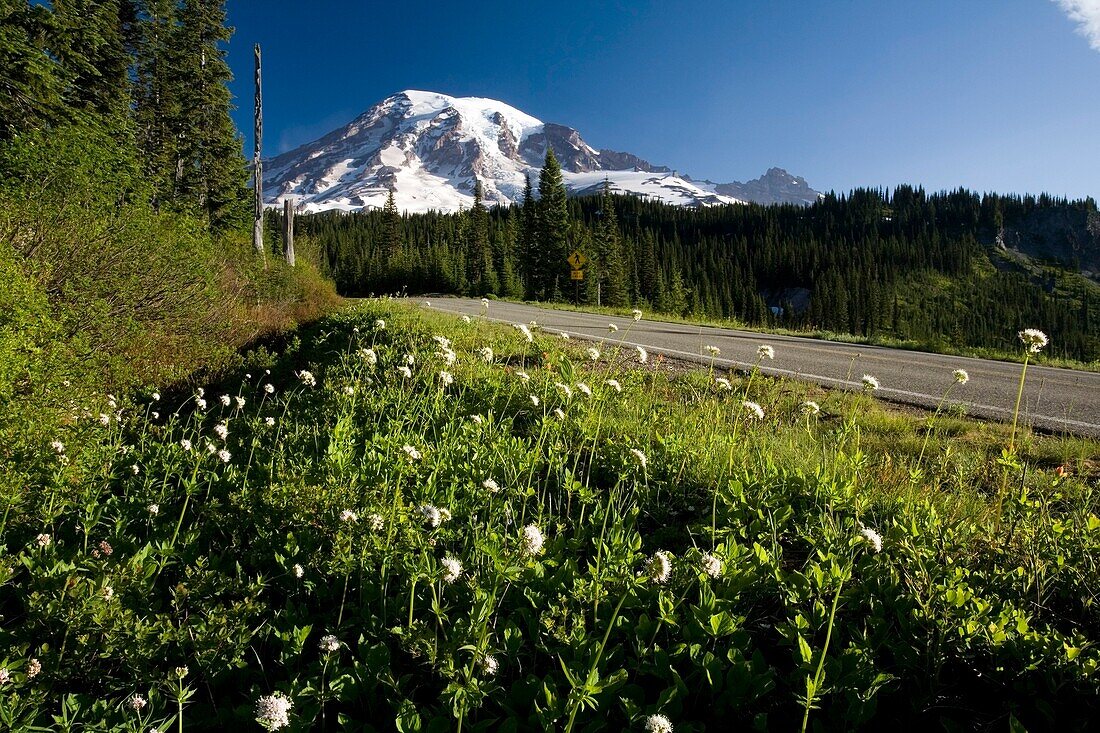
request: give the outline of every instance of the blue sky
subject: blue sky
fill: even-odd
[[[576,127],[590,144],[630,152],[697,177],[721,182],[754,178],[773,165],[803,176],[819,191],[913,183],[935,190],[965,186],[971,189],[1100,197],[1100,0],[905,1],[901,0],[701,0],[510,2],[343,2],[272,0],[229,0],[229,23],[237,28],[229,52],[238,107],[235,117],[251,155],[252,44],[261,43],[264,57],[265,157],[277,154],[328,133],[392,93],[408,88],[499,99],[539,118]]]

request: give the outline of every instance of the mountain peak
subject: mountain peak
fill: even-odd
[[[542,121],[499,100],[477,97],[458,97],[431,91],[408,89],[385,98],[339,130],[266,162],[264,181],[265,202],[273,204],[292,196],[304,211],[332,209],[352,210],[381,207],[391,190],[400,208],[412,212],[433,210],[452,211],[471,206],[475,184],[480,179],[487,204],[509,204],[521,199],[528,174],[535,182],[548,149],[552,149],[561,164],[566,185],[575,195],[600,189],[606,177],[611,190],[681,205],[696,206],[743,203],[751,199],[722,190],[723,186],[747,186],[768,180],[762,187],[774,192],[785,187],[797,192],[801,203],[812,190],[803,181],[775,167],[750,184],[716,184],[694,181],[628,153],[592,148],[575,128]]]

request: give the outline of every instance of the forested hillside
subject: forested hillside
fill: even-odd
[[[335,295],[308,262],[292,269],[273,256],[253,252],[244,229],[250,224],[248,173],[230,111],[225,45],[229,35],[222,1],[57,0],[48,4],[0,0],[0,278],[0,470],[38,451],[62,423],[74,422],[107,391],[119,395],[135,385],[162,384],[200,369],[217,370],[232,360],[238,347],[319,312]],[[0,486],[23,478],[0,471]]]
[[[342,292],[353,295],[384,292],[446,292],[566,300],[617,306],[641,304],[665,313],[738,319],[743,322],[912,340],[932,347],[1014,348],[1017,331],[1031,323],[1045,323],[1052,335],[1052,355],[1089,361],[1100,358],[1100,287],[1081,272],[1100,272],[1100,218],[1094,201],[979,194],[964,190],[932,194],[904,185],[892,191],[856,190],[847,195],[829,195],[811,207],[747,205],[697,209],[670,206],[627,197],[603,196],[551,201],[567,214],[548,214],[543,200],[530,196],[522,206],[488,211],[479,205],[459,215],[430,214],[401,217],[396,210],[353,214],[328,213],[299,218],[300,228],[316,234],[327,267]],[[582,286],[575,291],[564,257],[578,248],[590,259]]]

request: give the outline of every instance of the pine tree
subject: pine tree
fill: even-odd
[[[0,140],[8,139],[23,131],[37,128],[49,122],[63,118],[64,112],[63,96],[65,89],[65,79],[59,66],[54,60],[49,38],[53,22],[51,12],[41,5],[32,5],[25,0],[0,0]]]
[[[176,192],[183,206],[196,208],[204,213],[212,229],[216,231],[243,224],[248,214],[247,172],[240,140],[230,116],[232,106],[228,83],[232,78],[221,44],[228,42],[233,31],[225,25],[224,0],[184,0],[180,8],[178,33],[182,74],[176,80],[187,85],[187,93],[181,95],[180,115],[174,126],[181,144],[178,153]]]
[[[541,265],[538,255],[539,247],[539,225],[538,204],[533,195],[530,174],[525,176],[525,189],[521,207],[520,228],[517,236],[521,277],[524,285],[525,297],[529,299],[537,299],[536,284],[538,282]]]
[[[595,237],[595,245],[603,304],[614,307],[621,307],[630,304],[630,295],[622,251],[622,245],[613,200],[606,183],[600,201],[600,218]]]
[[[389,189],[382,213],[383,220],[382,243],[382,249],[386,258],[391,261],[397,260],[403,248],[403,230],[402,221],[396,205],[393,190]]]
[[[567,235],[569,223],[568,201],[560,167],[552,149],[548,148],[540,175],[539,226],[539,267],[537,272],[536,297],[551,299],[560,298],[570,269],[566,260],[568,249]]]
[[[469,211],[468,228],[466,234],[466,249],[467,279],[473,292],[480,295],[484,295],[498,292],[498,283],[488,233],[488,215],[483,200],[483,191],[481,180],[476,180],[473,206]]]
[[[133,5],[115,0],[53,0],[53,33],[52,50],[63,71],[66,81],[65,102],[75,113],[92,112],[112,118],[111,125],[117,133],[119,125],[126,124],[129,110],[129,71],[131,58],[126,47],[123,29],[133,21]]]

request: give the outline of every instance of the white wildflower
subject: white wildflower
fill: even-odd
[[[407,379],[411,379],[412,373],[410,367],[406,366],[399,366],[396,371],[403,377]]]
[[[861,382],[865,391],[874,391],[880,389],[880,383],[876,378],[869,374],[864,374],[861,378]]]
[[[446,508],[441,507],[439,509],[441,521],[446,522],[450,521],[452,518],[452,514],[450,510]]]
[[[376,365],[378,360],[376,352],[371,348],[362,348],[359,352],[360,356],[367,365],[372,367]]]
[[[671,557],[666,551],[659,551],[647,560],[645,568],[646,576],[652,581],[659,584],[665,583],[670,579],[672,568]]]
[[[227,407],[231,405],[232,399],[229,395],[223,394],[219,399],[222,405]]]
[[[412,367],[415,363],[415,359],[414,355],[410,353],[406,353],[403,357],[403,361],[406,365]]]
[[[52,542],[52,535],[45,533],[41,533],[36,536],[35,542],[39,548],[45,548],[49,546]]]
[[[158,516],[160,509],[159,504],[153,503],[149,503],[146,508],[147,512],[152,516]]]
[[[382,530],[384,526],[384,518],[380,515],[376,513],[371,513],[366,518],[367,525],[371,531],[378,532]]]
[[[500,491],[500,487],[498,483],[492,478],[487,478],[482,482],[482,486],[486,489],[492,493],[496,493]]]
[[[718,377],[714,380],[719,389],[723,391],[732,391],[732,385],[729,379],[722,377]]]
[[[469,416],[470,421],[478,425],[482,425],[484,422],[484,418],[480,415],[474,414]]]
[[[346,523],[353,523],[357,521],[358,517],[357,513],[350,509],[345,509],[340,512],[339,519]]]
[[[644,452],[639,449],[635,448],[630,448],[630,453],[634,455],[643,469],[647,469],[647,458]]]
[[[103,587],[102,591],[102,595],[104,600],[108,601],[112,600],[114,596],[114,592],[113,587],[108,585]]]
[[[352,385],[348,385],[343,388],[344,395],[349,396],[353,396],[356,391],[355,387]]]
[[[492,655],[487,655],[482,658],[479,665],[483,674],[490,677],[495,676],[499,668],[499,661]]]
[[[490,301],[486,298],[482,297],[484,298],[481,298],[481,304],[483,308],[488,309],[490,304]]]
[[[558,389],[564,394],[567,399],[571,398],[573,393],[572,388],[568,385],[560,382],[556,382],[554,386]]]
[[[65,455],[65,446],[60,440],[55,440],[50,443],[50,447],[54,450],[56,454],[61,455]]]
[[[451,556],[447,556],[441,562],[443,569],[443,573],[442,578],[445,583],[452,584],[461,578],[463,573],[463,565],[459,560]]]
[[[880,534],[876,531],[870,528],[865,527],[861,527],[860,534],[872,547],[875,553],[881,552],[883,544],[883,540]]]
[[[200,411],[205,411],[208,405],[206,400],[202,398],[196,398],[196,405]]]
[[[270,395],[275,392],[275,387],[270,383],[266,383],[263,387],[264,392]]]
[[[110,415],[105,413],[101,413],[98,418],[101,425],[106,427],[110,425]]]
[[[712,345],[706,345],[705,349],[712,357],[720,354],[720,348],[716,346]]]
[[[670,720],[665,716],[661,714],[649,715],[646,721],[645,730],[649,733],[672,733],[673,726]]]
[[[454,376],[450,372],[446,371],[440,371],[439,376],[442,386],[445,387],[452,385],[454,381]]]
[[[317,383],[315,376],[309,371],[304,370],[298,373],[299,380],[306,386],[311,387],[315,387]]]
[[[451,341],[447,337],[440,335],[433,336],[433,340],[439,345],[441,349],[449,349],[451,346]]]
[[[269,731],[273,731],[289,726],[289,712],[293,706],[292,701],[279,691],[272,695],[260,697],[256,702],[255,717],[258,723]]]
[[[531,378],[529,374],[521,370],[516,372],[516,376],[523,382],[525,383],[529,382]]]
[[[757,347],[757,355],[758,359],[764,359],[773,360],[775,355],[774,348],[769,345],[764,344]]]
[[[237,395],[234,399],[237,409],[244,409],[246,402],[245,398]]]
[[[153,392],[150,398],[154,401],[158,401],[162,398],[161,397],[160,393],[156,392]]]
[[[622,393],[622,386],[617,380],[613,379],[605,379],[605,384],[613,389],[617,393]]]
[[[214,429],[215,434],[223,441],[227,439],[228,433],[228,428],[227,424],[223,422],[215,426]]]
[[[540,404],[540,398],[536,395],[532,394],[528,396],[534,407],[538,407]]]
[[[403,451],[407,456],[410,460],[415,461],[420,460],[422,456],[418,449],[411,445],[405,444],[402,448]]]
[[[190,440],[186,439],[181,439],[179,444],[182,449],[186,452],[191,451],[193,446]]]
[[[525,338],[529,342],[533,342],[533,335],[530,329],[527,325],[520,323],[514,324],[514,328],[518,330]]]
[[[334,635],[329,634],[322,637],[319,642],[318,647],[322,654],[332,654],[338,651],[342,645],[338,638]]]
[[[433,528],[438,528],[443,520],[442,514],[440,509],[430,504],[424,504],[419,507],[418,510],[427,524]]]
[[[473,320],[467,315],[462,315],[461,318],[462,322],[466,324],[470,324]]]
[[[801,409],[804,414],[813,415],[819,415],[821,408],[819,404],[813,401],[804,401],[801,405]]]
[[[127,702],[127,706],[138,713],[147,706],[147,700],[142,695],[135,693],[128,698]]]
[[[42,670],[42,665],[39,659],[33,658],[28,661],[25,673],[26,679],[32,679],[38,676]]]
[[[723,569],[723,563],[719,558],[710,553],[705,553],[701,559],[701,568],[704,573],[711,578],[717,578],[721,576]]]
[[[751,413],[751,416],[759,420],[764,419],[765,415],[763,408],[758,403],[750,401],[744,401],[742,405],[744,409]]]
[[[648,359],[648,352],[642,346],[637,346],[636,349],[638,356],[639,362],[643,364],[647,363]]]
[[[560,408],[555,408],[552,413],[558,420],[563,421],[566,419],[566,415],[564,411]]]
[[[138,464],[133,464],[131,467],[131,472],[135,475],[139,475],[140,473],[140,468]]]
[[[563,331],[562,330],[559,335],[562,340],[570,340],[570,338],[569,334]]]
[[[292,568],[292,572],[297,579],[300,579],[304,577],[305,571],[301,564],[295,564]]]
[[[959,384],[966,384],[969,380],[969,376],[966,370],[960,369],[955,369],[953,372],[953,377],[955,382]]]
[[[1018,336],[1029,353],[1037,353],[1049,343],[1047,335],[1041,330],[1029,328],[1019,332]]]
[[[600,352],[597,348],[593,347],[588,347],[586,350],[587,356],[593,361],[597,361],[600,357]]]
[[[635,322],[640,321],[643,315],[642,311],[638,309],[634,309],[632,312],[632,317]]]
[[[231,459],[231,453],[227,450],[223,449],[218,451],[217,450],[217,455],[220,460],[224,463],[228,463]]]
[[[484,362],[491,364],[494,360],[494,353],[491,347],[486,346],[478,349],[477,354],[481,357]]]
[[[609,333],[614,333],[618,331],[619,329],[617,325],[613,323],[609,323],[608,325],[608,329]]]
[[[521,551],[524,555],[533,556],[541,554],[544,546],[545,538],[540,529],[534,524],[530,524],[522,529]]]
[[[578,382],[576,385],[576,389],[587,397],[590,397],[592,394],[592,390],[586,383],[582,382]]]
[[[377,319],[374,323],[375,328],[379,330],[386,330],[386,324],[385,320],[381,319]]]

